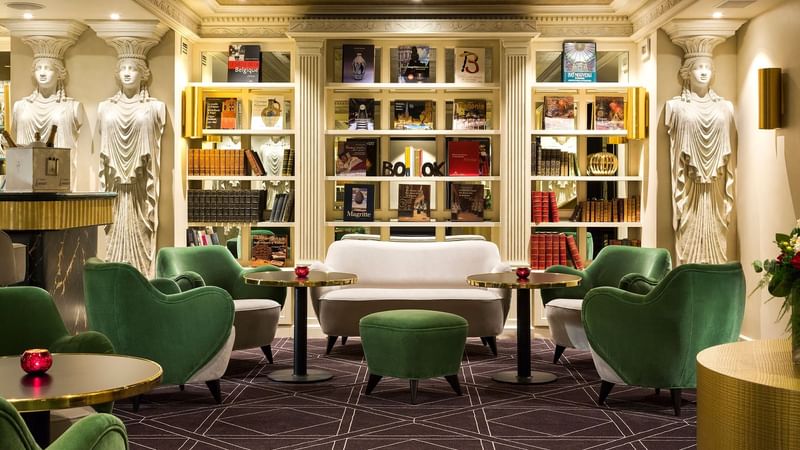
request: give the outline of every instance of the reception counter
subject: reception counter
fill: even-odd
[[[26,244],[28,252],[28,258],[25,284],[39,286],[50,292],[68,329],[73,332],[83,330],[87,328],[83,296],[82,274],[84,263],[88,258],[97,255],[98,227],[113,222],[113,203],[117,193],[95,192],[51,193],[21,192],[0,192],[0,228],[8,233],[14,242]]]

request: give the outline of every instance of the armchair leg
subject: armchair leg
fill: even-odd
[[[660,395],[660,388],[655,388],[655,393],[656,395]]]
[[[677,388],[675,389],[671,389],[671,395],[675,416],[680,416],[682,399],[682,389]]]
[[[217,404],[221,404],[222,403],[220,382],[219,379],[215,380],[206,381],[206,385],[214,398]]]
[[[480,339],[482,343],[482,345],[487,346],[487,341],[485,337],[480,337]]]
[[[261,349],[270,365],[273,364],[273,356],[271,348],[271,345],[265,345],[267,346],[262,346]]]
[[[328,338],[326,350],[326,355],[330,353],[334,346],[338,338],[338,336],[328,336]]]
[[[599,396],[598,401],[598,405],[604,405],[607,397],[613,388],[615,384],[603,380],[601,383]]]
[[[135,414],[139,411],[142,395],[138,395],[132,398],[133,405],[132,410]]]
[[[373,374],[369,374],[369,377],[365,393],[368,395],[372,392],[380,380],[381,380],[382,376]]]
[[[341,341],[341,345],[343,346],[345,345],[348,338],[348,336],[342,336]]]
[[[495,336],[487,336],[489,337],[485,337],[486,341],[494,356],[498,355],[497,345]]]
[[[566,347],[560,345],[556,345],[554,353],[553,363],[556,364],[562,355],[565,350]]]
[[[417,393],[418,383],[419,380],[415,379],[411,379],[410,382],[411,400],[411,404],[416,404]]]
[[[180,384],[179,386],[179,390],[182,391],[186,390],[185,389],[185,385],[184,384]]]
[[[457,395],[461,396],[462,395],[462,391],[459,382],[458,376],[456,375],[448,375],[444,377],[448,382]]]

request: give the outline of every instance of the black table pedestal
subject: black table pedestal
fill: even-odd
[[[49,409],[44,411],[26,412],[20,413],[34,439],[38,445],[44,449],[50,445],[50,413]]]

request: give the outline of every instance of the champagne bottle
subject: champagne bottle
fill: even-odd
[[[9,148],[13,148],[18,146],[17,145],[10,134],[6,129],[2,129],[2,134]]]
[[[50,147],[50,148],[54,147],[54,143],[56,134],[58,128],[56,124],[53,124],[51,127],[46,144],[46,147]]]

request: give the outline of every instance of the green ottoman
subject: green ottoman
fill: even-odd
[[[370,394],[382,377],[387,376],[410,379],[411,403],[415,404],[418,383],[419,379],[444,376],[456,393],[462,395],[457,375],[459,370],[467,335],[468,322],[458,315],[438,311],[406,309],[385,311],[367,315],[360,320],[360,336],[370,375],[365,394]]]

